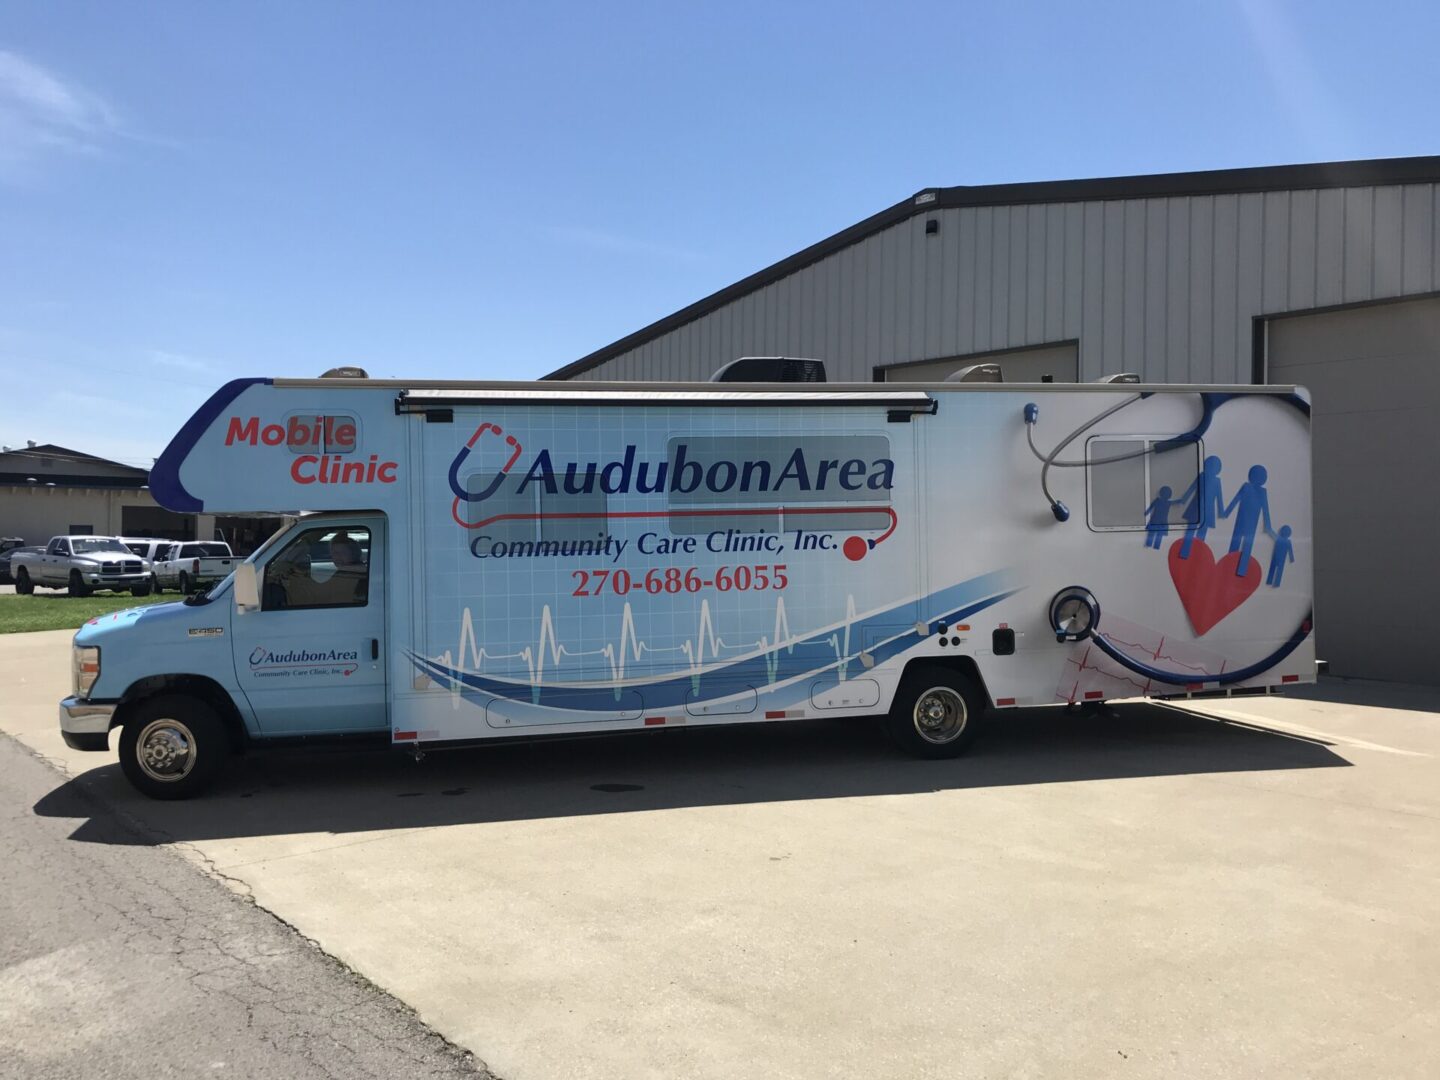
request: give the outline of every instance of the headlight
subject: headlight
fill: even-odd
[[[85,698],[100,675],[100,651],[98,647],[84,647],[74,646],[73,651],[72,679],[75,696]]]

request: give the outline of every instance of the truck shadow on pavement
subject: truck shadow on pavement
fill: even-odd
[[[35,804],[36,814],[84,819],[70,838],[83,842],[141,844],[316,832],[347,833],[723,805],[903,794],[1048,783],[1349,766],[1348,762],[1319,741],[1143,703],[1119,706],[1110,714],[1071,716],[1057,710],[1024,710],[991,720],[968,755],[951,761],[913,760],[892,747],[874,721],[816,721],[695,729],[520,744],[506,743],[428,754],[420,763],[397,751],[288,750],[252,753],[237,760],[206,797],[180,804],[149,801],[131,789],[112,760],[58,787]],[[131,829],[113,829],[116,814],[132,822]]]

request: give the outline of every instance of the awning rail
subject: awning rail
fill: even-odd
[[[512,405],[664,407],[764,407],[804,405],[814,407],[870,407],[914,415],[935,414],[938,400],[925,391],[783,390],[717,389],[705,383],[695,389],[624,389],[609,387],[594,390],[522,388],[444,388],[402,389],[394,402],[397,414],[422,413],[435,409],[488,404]]]

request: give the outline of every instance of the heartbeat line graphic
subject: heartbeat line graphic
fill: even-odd
[[[1118,646],[1124,646],[1143,652],[1151,652],[1152,659],[1157,661],[1165,660],[1184,668],[1203,674],[1209,674],[1204,665],[1196,665],[1184,662],[1173,656],[1165,654],[1160,651],[1164,646],[1165,638],[1161,638],[1159,645],[1152,651],[1142,644],[1125,641],[1108,634],[1101,634],[1109,641]]]
[[[1082,650],[1077,645],[1065,659],[1060,682],[1055,694],[1057,700],[1071,702],[1148,694],[1154,685],[1152,680],[1139,676],[1116,663],[1092,643],[1087,643]],[[1147,643],[1147,628],[1121,619],[1124,637],[1102,632],[1104,640],[1117,648],[1123,647],[1130,655],[1197,673],[1197,678],[1224,673],[1229,660],[1215,655],[1209,663],[1195,663],[1203,657],[1191,648],[1187,659],[1183,659],[1165,651],[1167,636],[1159,633]]]
[[[851,656],[851,627],[858,618],[853,595],[848,595],[844,620],[824,639],[807,641],[791,631],[783,597],[777,597],[772,634],[749,641],[730,643],[716,631],[708,599],[702,600],[694,636],[670,646],[651,645],[639,637],[631,604],[625,603],[615,639],[596,649],[575,651],[559,641],[550,605],[542,607],[536,643],[511,653],[491,652],[479,644],[470,607],[463,609],[458,643],[454,652],[447,650],[433,659],[445,666],[484,675],[487,662],[499,663],[503,672],[516,660],[525,666],[532,686],[544,685],[547,668],[558,669],[564,661],[600,657],[608,665],[612,685],[624,683],[628,664],[641,662],[647,656],[671,655],[684,661],[673,674],[687,673],[697,680],[704,673],[707,656],[711,661],[743,659],[753,655],[765,655],[769,681],[774,682],[782,649],[791,654],[798,648],[814,648],[831,652],[840,664],[838,675],[843,681],[847,663]]]

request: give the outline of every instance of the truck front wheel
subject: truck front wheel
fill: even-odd
[[[162,695],[147,700],[136,706],[124,722],[119,743],[120,763],[127,778],[136,789],[151,798],[169,800],[191,798],[204,790],[221,770],[230,752],[230,742],[221,718],[211,706],[198,698],[182,695]]]
[[[986,704],[984,695],[965,675],[946,667],[925,665],[915,667],[907,671],[896,694],[887,723],[889,734],[900,747],[914,756],[931,759],[951,758],[963,753],[973,742],[978,732],[978,725]]]
[[[34,591],[34,586],[25,567],[19,567],[15,575],[15,590],[18,595],[31,595]]]
[[[71,570],[68,582],[68,594],[72,597],[85,597],[90,595],[91,590],[85,584],[78,570]]]

